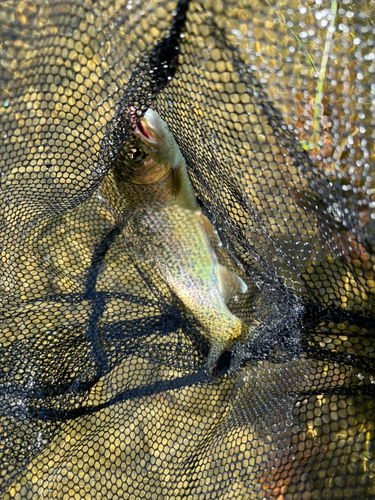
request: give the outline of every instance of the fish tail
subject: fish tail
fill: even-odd
[[[224,352],[230,352],[235,341],[239,341],[243,339],[244,328],[244,324],[237,318],[235,318],[235,322],[232,326],[232,328],[228,329],[226,333],[222,332],[214,336],[210,340],[210,348],[206,364],[207,370],[210,375],[213,375],[218,361]],[[246,327],[246,331],[248,331],[248,327]]]
[[[227,347],[226,343],[216,343],[210,347],[209,353],[207,359],[206,365],[207,369],[207,371],[211,376],[214,372],[217,364],[217,362],[223,353],[228,350]]]

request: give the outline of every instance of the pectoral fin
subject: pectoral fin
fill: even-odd
[[[217,271],[220,284],[224,299],[226,303],[240,294],[246,293],[247,289],[247,285],[239,276],[232,272],[226,267],[218,263]]]

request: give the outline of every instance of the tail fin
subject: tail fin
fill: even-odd
[[[210,348],[209,353],[207,359],[206,366],[208,374],[212,377],[215,375],[218,360],[222,356],[224,352],[230,352],[235,341],[243,341],[258,327],[259,323],[257,322],[252,323],[250,326],[245,324],[238,320],[241,328],[242,333],[241,335],[235,334],[230,338],[222,336],[212,338],[210,342]]]

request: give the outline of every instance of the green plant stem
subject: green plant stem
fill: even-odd
[[[302,42],[289,26],[287,24],[285,20],[280,13],[278,13],[270,3],[268,0],[265,0],[266,2],[269,6],[275,13],[279,19],[281,23],[285,26],[294,38],[299,46],[302,50],[310,64],[313,68],[316,73],[318,73],[318,71],[310,55],[305,47]]]
[[[329,56],[331,50],[336,19],[337,11],[337,0],[331,0],[331,20],[329,26],[327,30],[327,34],[325,44],[317,86],[314,107],[314,113],[313,126],[315,147],[318,147],[319,140],[320,138],[319,129],[321,114],[321,107],[323,96],[323,89]]]

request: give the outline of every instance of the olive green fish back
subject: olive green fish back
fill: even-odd
[[[70,1],[9,0],[0,3],[0,211],[1,215],[0,282],[0,491],[3,499],[273,499],[278,500],[373,499],[375,495],[374,404],[375,378],[375,161],[374,139],[375,81],[375,5],[373,1],[244,0],[240,1]],[[246,341],[234,345],[232,355],[221,358],[218,378],[209,378],[205,369],[209,346],[201,328],[187,312],[147,258],[141,258],[127,225],[112,170],[131,132],[130,106],[156,109],[169,126],[185,158],[199,205],[217,232],[210,236],[220,262],[247,282],[248,292],[227,304],[234,314],[254,326]]]

